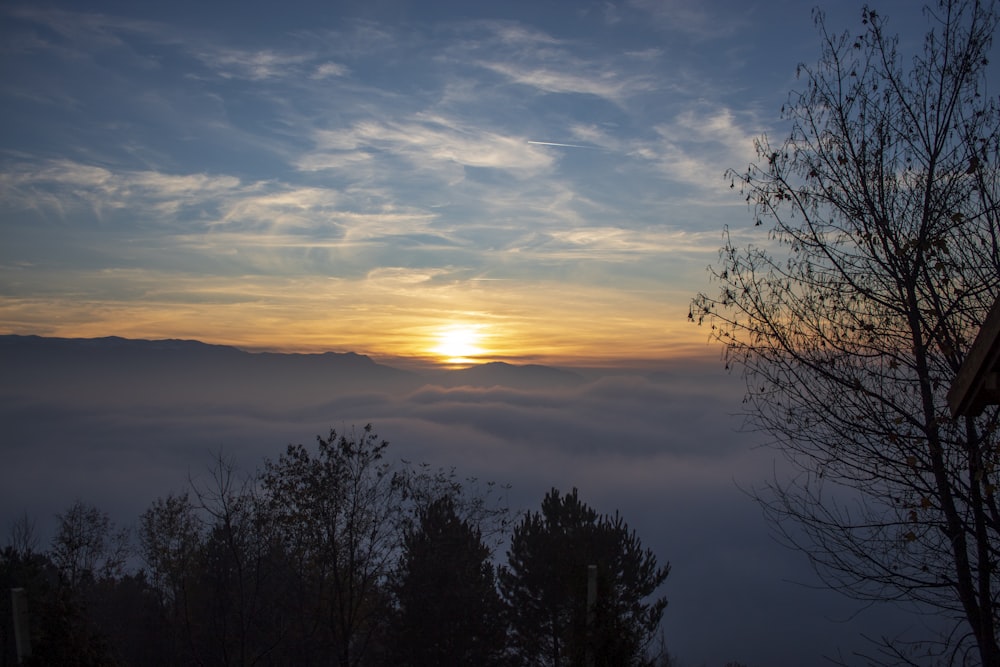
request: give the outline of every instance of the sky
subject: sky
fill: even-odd
[[[706,333],[685,321],[690,298],[711,288],[705,268],[716,259],[724,226],[750,236],[752,215],[724,174],[753,160],[753,138],[782,131],[779,109],[796,82],[796,64],[816,60],[819,43],[809,3],[788,1],[470,2],[340,1],[135,3],[97,0],[89,3],[3,2],[0,40],[0,332],[75,337],[191,338],[255,349],[358,352],[380,357],[608,364],[706,353]],[[825,9],[831,28],[859,27],[860,2],[838,2]],[[914,2],[889,2],[890,27],[923,26]]]
[[[797,63],[815,61],[820,50],[810,2],[702,0],[440,2],[394,0],[334,1],[6,2],[0,11],[0,334],[195,339],[253,350],[359,352],[381,361],[463,364],[497,360],[604,369],[579,387],[549,390],[428,386],[408,393],[334,393],[298,407],[225,398],[197,405],[181,396],[123,401],[82,380],[76,394],[26,393],[0,381],[1,449],[10,465],[0,466],[0,521],[23,509],[47,518],[78,496],[110,509],[125,522],[209,461],[213,447],[238,451],[250,470],[289,441],[308,442],[328,428],[370,422],[406,456],[512,484],[516,508],[535,508],[548,487],[580,487],[581,498],[603,512],[619,511],[672,567],[665,624],[668,644],[688,667],[737,661],[759,666],[819,664],[824,656],[858,649],[861,635],[892,634],[914,622],[882,609],[864,611],[816,586],[805,558],[775,544],[757,508],[743,491],[786,471],[758,434],[739,433],[740,379],[726,373],[706,330],[686,322],[690,298],[713,287],[707,275],[728,226],[738,243],[766,238],[725,171],[747,167],[756,136],[782,136],[781,106],[795,87]],[[921,38],[924,24],[914,1],[872,2],[909,44]],[[830,29],[859,28],[861,1],[824,2]]]

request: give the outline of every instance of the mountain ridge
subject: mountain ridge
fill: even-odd
[[[81,395],[85,402],[88,389],[110,390],[120,401],[129,402],[142,399],[155,400],[159,394],[183,391],[194,401],[226,395],[235,400],[279,393],[281,403],[323,400],[325,395],[358,392],[412,390],[424,385],[529,388],[555,388],[584,383],[584,378],[570,371],[534,364],[518,365],[500,361],[489,362],[460,369],[429,369],[420,373],[377,362],[366,355],[353,352],[255,352],[228,345],[215,344],[189,339],[134,339],[115,336],[92,338],[69,338],[32,335],[0,334],[0,392]]]

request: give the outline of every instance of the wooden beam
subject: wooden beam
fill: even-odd
[[[956,376],[947,396],[950,410],[953,417],[964,415],[974,416],[980,414],[986,406],[1000,403],[1000,323],[1000,298],[998,298],[991,309]]]

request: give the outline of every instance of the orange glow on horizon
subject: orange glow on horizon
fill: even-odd
[[[174,279],[177,292],[141,302],[127,300],[35,299],[0,299],[0,332],[83,338],[114,336],[138,339],[181,338],[236,347],[250,351],[314,353],[355,352],[388,364],[400,360],[420,365],[452,367],[497,361],[558,366],[613,366],[694,357],[719,357],[719,347],[709,342],[709,329],[688,323],[686,295],[621,290],[610,287],[561,288],[556,299],[544,284],[490,283],[434,288],[331,281],[292,281],[276,284],[246,281],[235,286],[226,281],[200,286]],[[179,294],[200,296],[186,301]],[[152,289],[136,276],[134,282]]]

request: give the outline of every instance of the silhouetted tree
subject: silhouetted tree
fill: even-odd
[[[10,597],[10,588],[23,588],[26,597],[31,648],[31,655],[22,665],[66,665],[70,666],[113,665],[119,663],[106,634],[94,620],[89,604],[96,598],[96,587],[114,582],[114,576],[120,573],[121,564],[110,537],[117,534],[107,515],[78,501],[63,514],[57,516],[59,526],[50,553],[35,552],[31,524],[26,519],[16,527],[10,545],[0,552],[0,586],[5,598],[1,604],[3,664],[16,664]]]
[[[117,529],[106,513],[81,501],[77,501],[63,513],[57,516],[58,525],[50,553],[51,559],[70,588],[77,588],[86,583],[122,575],[129,552],[129,530]]]
[[[479,530],[457,516],[453,499],[446,495],[419,512],[419,524],[405,533],[401,561],[392,587],[397,607],[389,634],[394,644],[393,664],[418,666],[439,665],[498,665],[505,647],[505,627],[489,549],[484,545]]]
[[[817,13],[823,52],[816,67],[799,66],[804,88],[792,94],[783,111],[792,128],[786,140],[773,146],[765,136],[757,142],[758,160],[744,173],[733,173],[759,224],[770,221],[766,236],[745,247],[746,233],[726,235],[719,265],[712,271],[720,293],[696,297],[691,317],[712,323],[712,336],[727,347],[727,362],[743,366],[752,423],[770,434],[797,472],[759,498],[794,545],[804,550],[830,586],[867,601],[913,600],[957,621],[939,648],[956,657],[972,648],[984,665],[1000,665],[997,619],[1000,615],[1000,512],[997,504],[1000,464],[997,409],[953,420],[945,396],[1000,288],[1000,113],[994,96],[986,94],[988,56],[998,19],[993,1],[943,0],[924,10],[931,26],[920,53],[911,58],[887,31],[887,18],[865,8],[860,35],[830,34]]]
[[[38,632],[37,613],[45,596],[54,588],[57,581],[55,570],[48,558],[12,540],[12,544],[5,547],[0,553],[0,596],[0,636],[0,646],[2,646],[2,658],[0,664],[5,666],[17,664],[17,659],[12,608],[10,597],[12,588],[23,588],[29,596],[29,610],[34,609],[36,613],[28,618],[32,621],[31,634],[37,638]]]
[[[271,551],[276,541],[271,532],[272,522],[262,499],[257,495],[253,478],[239,475],[234,462],[219,455],[208,483],[201,486],[193,485],[199,511],[206,517],[208,528],[199,553],[199,575],[197,586],[200,613],[205,614],[196,625],[202,633],[202,645],[212,648],[206,659],[211,664],[230,665],[253,664],[272,652],[280,643],[283,627],[280,617],[276,617],[271,583],[272,573]]]
[[[254,488],[254,479],[239,475],[233,462],[219,455],[206,484],[192,484],[193,501],[188,493],[156,500],[141,518],[139,535],[142,552],[160,600],[164,629],[173,663],[239,665],[274,662],[275,656],[296,652],[291,645],[288,581],[291,569],[266,508]]]
[[[193,563],[202,544],[202,523],[188,493],[156,499],[141,516],[138,536],[141,554],[152,575],[154,584],[160,591],[166,603],[182,607]]]
[[[41,591],[41,595],[29,594],[28,604],[33,618],[32,656],[23,663],[32,666],[64,665],[68,667],[108,667],[118,664],[113,654],[106,635],[93,622],[78,595],[64,583]]]
[[[506,604],[514,649],[522,665],[585,665],[589,653],[594,665],[646,665],[646,649],[655,635],[667,603],[665,598],[650,599],[669,574],[669,564],[659,568],[654,553],[643,549],[640,540],[619,515],[602,516],[578,499],[576,488],[564,497],[554,488],[544,498],[540,513],[528,513],[514,529],[507,565],[499,571],[500,592]],[[595,606],[588,610],[588,568],[597,565],[597,597]]]
[[[175,663],[194,662],[193,618],[198,614],[192,607],[197,597],[195,587],[199,584],[201,555],[203,547],[203,524],[188,493],[158,499],[141,515],[138,534],[141,553],[152,579],[151,585],[158,592],[163,620],[163,634],[167,639],[167,652]]]
[[[328,650],[342,667],[359,665],[388,611],[383,588],[399,548],[405,500],[405,473],[382,458],[388,443],[379,439],[368,424],[360,434],[338,435],[332,430],[328,438],[319,437],[315,453],[301,445],[290,445],[277,461],[267,461],[260,483],[266,493],[267,511],[297,571],[302,573],[298,594],[305,603],[302,630],[326,641]]]
[[[219,456],[206,484],[192,481],[189,492],[156,500],[140,517],[139,546],[148,570],[126,571],[127,533],[116,529],[107,514],[80,501],[58,516],[58,528],[49,553],[35,554],[32,526],[26,519],[16,524],[10,546],[0,553],[0,584],[28,589],[32,636],[37,642],[32,664],[101,665],[126,664],[296,665],[374,665],[400,661],[390,657],[402,637],[428,641],[426,619],[421,617],[417,582],[435,567],[456,585],[428,600],[440,619],[451,615],[448,625],[438,627],[440,663],[488,664],[503,648],[503,633],[488,546],[484,545],[479,525],[486,525],[493,540],[501,538],[507,509],[492,500],[492,484],[485,493],[468,493],[453,473],[384,460],[386,445],[367,426],[361,434],[320,438],[316,451],[294,445],[256,476],[241,476],[232,461]],[[15,660],[10,625],[0,629],[4,665]],[[400,572],[399,622],[394,627],[391,575]],[[0,620],[10,621],[9,605]]]
[[[141,570],[97,581],[87,593],[85,612],[91,623],[100,632],[109,653],[116,662],[125,665],[142,665],[148,667],[168,666],[180,664],[172,654],[172,638],[163,618],[163,611],[158,593]]]

